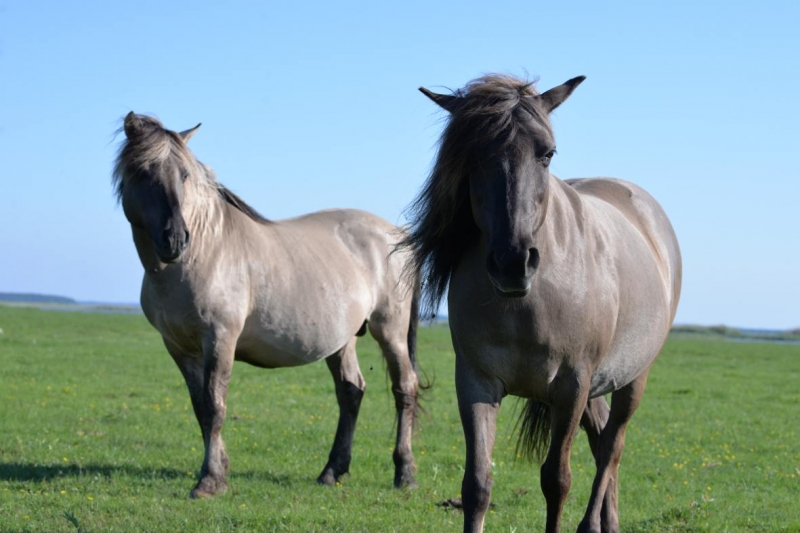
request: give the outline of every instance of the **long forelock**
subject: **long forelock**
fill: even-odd
[[[125,181],[143,173],[155,169],[163,169],[173,166],[179,167],[182,173],[188,173],[187,179],[196,180],[196,184],[202,187],[216,188],[216,181],[213,172],[198,161],[184,143],[178,134],[164,128],[156,118],[138,115],[141,125],[139,133],[132,139],[126,139],[120,147],[112,175],[112,181],[117,199],[121,201]]]
[[[440,151],[440,160],[445,161],[464,159],[463,155],[471,155],[473,160],[477,157],[491,157],[494,153],[486,153],[486,149],[503,150],[514,147],[517,143],[529,141],[524,137],[531,132],[531,124],[536,123],[551,133],[550,123],[546,114],[529,98],[539,95],[534,86],[535,81],[528,81],[505,75],[492,74],[473,80],[464,88],[454,93],[460,98],[458,107],[451,116],[443,136]]]
[[[133,139],[126,139],[121,146],[117,157],[112,175],[112,182],[117,200],[121,202],[125,181],[145,172],[156,170],[166,170],[171,166],[177,166],[181,171],[177,173],[161,172],[172,176],[186,174],[187,183],[192,187],[194,194],[191,200],[197,205],[221,199],[246,215],[257,223],[270,224],[270,220],[264,217],[238,196],[218,182],[213,170],[195,158],[178,134],[164,128],[158,120],[152,117],[137,115],[142,125],[139,132]],[[200,215],[206,219],[212,216],[210,210],[204,214]]]

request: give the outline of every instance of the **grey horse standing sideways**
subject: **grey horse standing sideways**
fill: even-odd
[[[490,471],[498,410],[506,394],[528,398],[521,420],[520,448],[530,455],[547,450],[541,470],[541,485],[546,501],[548,533],[560,531],[562,510],[571,482],[569,459],[574,436],[579,425],[586,430],[597,468],[590,501],[578,531],[618,532],[618,473],[626,426],[642,398],[648,373],[668,335],[678,304],[681,282],[681,260],[677,240],[666,214],[650,195],[632,183],[604,178],[561,181],[548,172],[557,147],[548,116],[585,78],[578,77],[539,95],[530,83],[509,76],[490,75],[476,80],[452,95],[420,90],[450,114],[433,171],[411,210],[413,226],[403,246],[414,251],[416,271],[422,271],[424,313],[436,308],[449,284],[449,321],[456,357],[456,387],[466,446],[466,464],[462,487],[465,532],[482,531],[492,487]],[[602,395],[612,393],[610,409]]]
[[[167,349],[184,376],[204,439],[205,454],[199,479],[190,496],[209,497],[226,491],[229,460],[221,434],[226,411],[226,397],[234,359],[267,368],[295,366],[325,359],[333,377],[339,408],[339,422],[329,459],[317,481],[330,485],[349,470],[354,429],[365,385],[356,356],[356,337],[370,331],[379,344],[389,370],[397,411],[397,438],[393,457],[395,465],[394,486],[415,485],[415,468],[410,439],[417,408],[418,378],[414,359],[419,296],[418,283],[403,276],[408,254],[391,253],[402,234],[393,225],[369,213],[352,210],[330,210],[282,221],[268,221],[215,179],[213,172],[194,157],[186,143],[198,127],[179,133],[165,129],[157,119],[129,113],[124,120],[124,136],[113,175],[117,196],[131,225],[134,242],[144,269],[141,302],[145,315],[162,336]]]

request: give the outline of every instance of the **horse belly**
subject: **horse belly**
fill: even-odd
[[[269,368],[274,368],[304,365],[318,361],[334,354],[344,347],[356,332],[337,328],[330,325],[315,325],[307,328],[302,324],[296,324],[273,334],[263,331],[255,335],[249,335],[247,331],[243,332],[237,345],[236,358],[254,365]]]
[[[279,368],[305,365],[316,361],[326,356],[319,356],[320,352],[302,354],[295,350],[286,350],[279,347],[271,346],[267,346],[262,343],[254,343],[240,339],[235,352],[235,359],[262,368]]]
[[[634,267],[638,272],[638,277],[632,273],[623,273],[621,279],[629,279],[629,285],[621,288],[621,305],[618,314],[611,343],[605,355],[599,362],[592,375],[590,397],[596,397],[623,387],[648,370],[658,355],[668,335],[671,321],[671,313],[668,297],[655,264],[641,261]],[[630,284],[633,279],[640,280],[632,286]]]
[[[342,349],[359,330],[369,312],[365,304],[351,297],[348,302],[341,299],[301,302],[295,297],[293,304],[275,305],[256,313],[248,319],[237,344],[237,359],[259,366],[273,368],[308,364],[330,356]]]
[[[641,336],[630,334],[617,339],[612,350],[601,362],[595,370],[591,380],[590,397],[594,398],[619,389],[630,383],[648,369],[656,358],[663,343],[663,337]]]

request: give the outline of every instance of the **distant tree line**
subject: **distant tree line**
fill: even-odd
[[[77,303],[74,299],[66,297],[42,294],[26,293],[4,293],[0,292],[0,301],[11,302],[38,303],[76,304]]]
[[[749,339],[773,341],[800,341],[800,328],[782,331],[744,331],[740,329],[722,325],[705,326],[693,325],[677,325],[672,327],[671,332],[674,334],[689,334],[718,336],[728,338]]]

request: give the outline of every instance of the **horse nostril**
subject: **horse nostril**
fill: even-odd
[[[185,249],[189,244],[191,237],[191,236],[188,230],[184,230],[184,235],[183,248]]]
[[[537,248],[530,248],[528,251],[529,254],[527,262],[528,266],[533,270],[536,270],[538,267],[540,259],[540,255]]]
[[[490,252],[487,257],[487,270],[492,275],[507,277],[528,277],[531,271],[535,269],[535,265],[538,264],[538,253],[535,249],[529,250],[524,248],[520,250],[504,250],[501,252]],[[532,265],[532,259],[535,254],[535,257]]]

